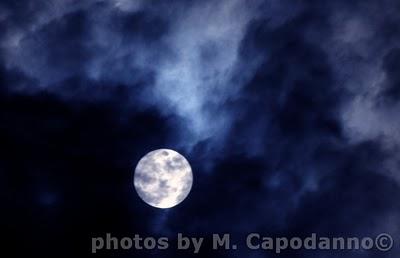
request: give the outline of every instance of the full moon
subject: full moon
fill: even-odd
[[[159,149],[147,153],[137,164],[134,175],[134,186],[140,198],[149,205],[159,208],[170,208],[179,204],[187,197],[191,189],[193,181],[193,176],[191,168],[187,160],[180,154],[174,150],[166,149]]]

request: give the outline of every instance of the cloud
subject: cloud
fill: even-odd
[[[400,68],[400,48],[397,48],[390,50],[388,54],[386,54],[383,61],[383,65],[387,76],[387,83],[386,87],[383,91],[382,94],[384,98],[388,100],[393,102],[397,102],[399,100],[400,96],[400,77],[398,74],[398,72]]]
[[[158,69],[158,73],[154,95],[165,104],[167,110],[171,109],[183,118],[188,125],[191,133],[185,140],[187,145],[192,146],[202,140],[210,138],[217,142],[224,138],[231,119],[228,112],[221,110],[222,105],[236,90],[239,86],[232,79],[238,56],[238,51],[247,23],[252,18],[251,10],[256,6],[244,5],[239,1],[232,1],[228,2],[202,2],[197,3],[181,14],[173,23],[174,31],[169,34],[166,40],[172,51],[173,57],[160,65]]]
[[[49,14],[49,7],[45,6],[36,12],[41,13],[46,19],[41,18],[33,21],[34,25],[13,31],[18,36],[18,43],[6,45],[7,51],[6,59],[9,66],[17,67],[33,78],[40,80],[40,86],[47,88],[71,77],[77,76],[97,80],[108,80],[129,85],[145,80],[153,85],[148,85],[143,91],[151,105],[158,105],[159,109],[167,114],[178,114],[185,122],[189,134],[181,142],[189,148],[202,140],[212,137],[217,142],[223,139],[230,122],[229,111],[223,111],[216,117],[220,104],[227,100],[240,86],[232,78],[240,79],[236,72],[238,49],[248,23],[253,17],[253,12],[257,7],[258,0],[245,5],[238,1],[214,3],[208,2],[199,2],[185,6],[183,13],[175,10],[176,4],[166,8],[171,15],[166,16],[155,7],[138,2],[130,3],[125,1],[101,2],[90,4],[83,2],[81,8],[66,8],[65,13]],[[60,3],[56,3],[54,8],[61,11]],[[147,80],[154,75],[154,83]]]

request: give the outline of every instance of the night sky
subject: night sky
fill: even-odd
[[[0,0],[0,177],[2,253],[12,252],[2,257],[235,257],[245,258],[258,257],[322,258],[341,257],[399,257],[400,249],[400,0],[303,0],[202,0],[196,1],[174,0],[163,1],[151,0]],[[134,167],[147,152],[161,148],[173,149],[184,155],[192,166],[194,179],[192,191],[182,203],[172,209],[160,209],[149,206],[139,198],[133,185]],[[279,255],[267,250],[249,250],[245,245],[246,236],[254,231],[264,236],[308,237],[312,232],[322,236],[373,237],[381,233],[392,234],[396,245],[388,253],[375,250],[335,251],[288,250]],[[92,255],[91,242],[93,237],[105,237],[107,232],[116,237],[151,236],[167,236],[171,247],[166,250],[101,250]],[[174,248],[177,233],[207,239],[199,254]],[[209,239],[213,233],[231,233],[231,241],[238,242],[238,250],[212,250]]]

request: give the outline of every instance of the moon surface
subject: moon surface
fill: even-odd
[[[158,149],[148,153],[142,158],[141,158],[136,167],[134,177],[134,186],[140,198],[149,205],[159,208],[170,208],[179,204],[187,197],[191,189],[193,181],[193,176],[191,167],[187,160],[180,154],[174,150],[166,149]]]

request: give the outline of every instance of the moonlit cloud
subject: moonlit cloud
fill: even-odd
[[[170,106],[172,110],[180,115],[188,122],[194,138],[191,144],[209,137],[220,138],[224,136],[227,124],[230,118],[225,115],[219,116],[215,114],[230,95],[236,91],[235,87],[239,87],[232,80],[238,56],[238,49],[244,33],[244,28],[252,17],[248,6],[244,6],[237,1],[221,2],[216,5],[208,2],[200,3],[192,7],[180,17],[173,25],[175,29],[169,36],[167,40],[173,51],[173,58],[160,66],[156,84],[156,94],[166,101],[166,107]]]
[[[46,15],[46,20],[41,19],[35,20],[34,24],[26,27],[24,31],[11,33],[7,47],[9,65],[20,68],[29,75],[40,80],[41,87],[50,87],[69,77],[83,74],[94,80],[111,80],[116,83],[133,84],[150,75],[155,74],[154,88],[148,92],[149,104],[156,103],[162,112],[176,114],[184,120],[189,134],[184,143],[189,147],[209,137],[223,139],[231,119],[228,111],[223,109],[223,103],[235,93],[239,87],[237,69],[239,48],[248,22],[255,17],[254,13],[258,5],[258,0],[244,5],[239,1],[221,2],[216,5],[208,2],[201,2],[191,5],[186,12],[179,13],[170,7],[174,17],[162,18],[157,12],[149,11],[151,16],[140,18],[146,7],[141,2],[115,1],[108,3],[103,1],[92,5],[83,2],[80,9],[75,6],[67,6],[64,2],[56,3],[51,7],[52,15]],[[162,28],[151,28],[151,30],[160,29],[161,37],[155,39],[154,44],[142,41],[139,35],[132,34],[132,41],[126,41],[127,37],[125,29],[129,30],[129,26],[140,26],[141,21],[146,26],[166,26],[159,22],[169,23],[166,33],[162,33]],[[66,31],[77,22],[83,25],[82,31],[75,33],[76,40],[68,38],[66,42],[56,41]],[[65,57],[61,55],[64,50],[78,51],[75,61],[73,56],[68,57],[69,65],[62,61],[55,63]],[[71,12],[76,11],[82,12],[81,17],[89,10],[96,10],[83,19]],[[48,43],[53,44],[57,52],[50,52]],[[128,22],[136,16],[138,25]],[[121,24],[123,30],[116,29],[115,24]],[[47,13],[50,8],[46,8],[42,12]],[[216,115],[215,111],[221,111],[221,115]],[[247,74],[246,70],[239,73]],[[54,42],[50,43],[53,37]]]

